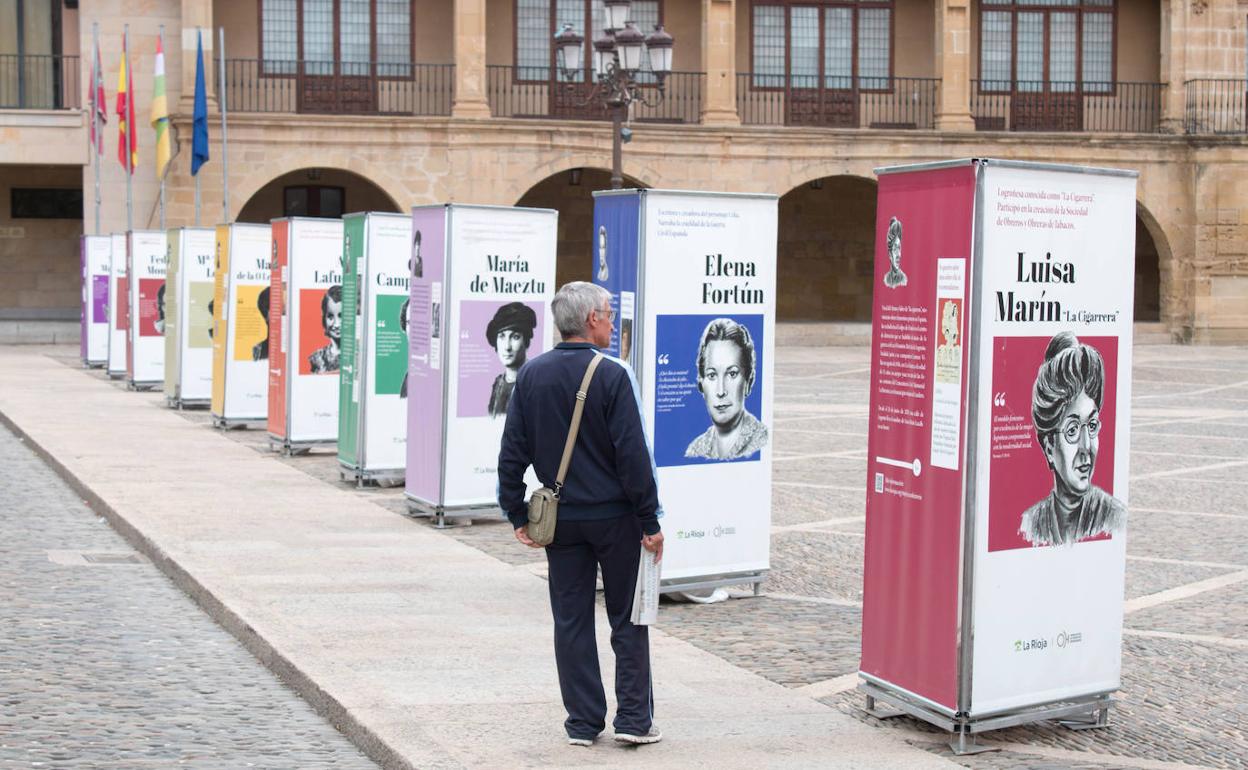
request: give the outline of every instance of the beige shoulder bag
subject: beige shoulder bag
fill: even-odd
[[[568,469],[581,422],[585,402],[589,385],[596,369],[603,358],[602,354],[595,350],[594,355],[584,375],[576,395],[576,401],[561,461],[553,489],[544,486],[533,493],[528,502],[528,514],[527,535],[536,543],[542,546],[549,545],[553,540],[555,532],[559,498]]]

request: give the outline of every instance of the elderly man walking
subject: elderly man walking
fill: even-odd
[[[604,357],[591,377],[572,457],[559,497],[558,517],[553,542],[546,547],[558,678],[567,716],[565,727],[570,745],[590,746],[605,727],[607,705],[599,667],[594,627],[596,571],[601,571],[616,667],[617,712],[613,723],[616,741],[634,744],[658,743],[662,735],[653,724],[653,701],[647,627],[631,624],[632,600],[642,545],[661,559],[663,545],[654,466],[641,421],[639,393],[631,368],[619,359]],[[524,475],[530,464],[543,485],[554,488],[581,381],[591,363],[610,342],[614,315],[607,290],[588,282],[571,282],[558,290],[551,308],[563,342],[520,368],[509,404],[498,464],[500,506],[510,519],[519,542],[534,548],[542,547],[528,538]]]

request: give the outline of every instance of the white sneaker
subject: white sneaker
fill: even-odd
[[[594,739],[586,738],[580,738],[568,737],[568,744],[571,746],[590,747],[594,744]]]
[[[656,726],[652,725],[646,734],[640,735],[619,732],[615,733],[614,740],[618,742],[636,745],[652,744],[661,741],[663,736],[661,732]]]

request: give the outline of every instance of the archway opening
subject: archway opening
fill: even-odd
[[[610,171],[603,169],[587,167],[567,170],[551,175],[530,188],[515,204],[521,207],[548,208],[559,210],[558,226],[556,286],[577,280],[592,281],[593,263],[592,239],[593,233],[593,191],[610,189]],[[641,188],[647,186],[625,174],[624,188]]]
[[[1148,215],[1142,206],[1137,206],[1135,245],[1135,275],[1134,320],[1138,322],[1156,322],[1161,320],[1160,281],[1160,251],[1146,220]]]
[[[397,203],[380,187],[363,176],[349,171],[325,168],[306,168],[284,174],[272,180],[257,191],[241,209],[236,221],[263,224],[284,216],[301,216],[339,218],[345,213],[368,211],[403,213]]]
[[[778,321],[822,321],[867,322],[871,320],[877,186],[873,180],[850,176],[834,176],[813,180],[792,189],[780,199],[778,218],[777,317]]]

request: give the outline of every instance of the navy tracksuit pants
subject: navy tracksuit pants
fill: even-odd
[[[554,622],[555,653],[562,699],[568,716],[564,726],[570,738],[593,738],[604,730],[607,705],[600,672],[594,628],[596,573],[601,568],[608,617],[612,631],[611,642],[616,659],[616,683],[617,711],[613,726],[615,731],[645,736],[651,726],[653,707],[647,626],[632,625],[630,618],[640,552],[641,528],[636,516],[630,514],[604,520],[558,521],[553,542],[545,548],[549,569],[549,589]]]

